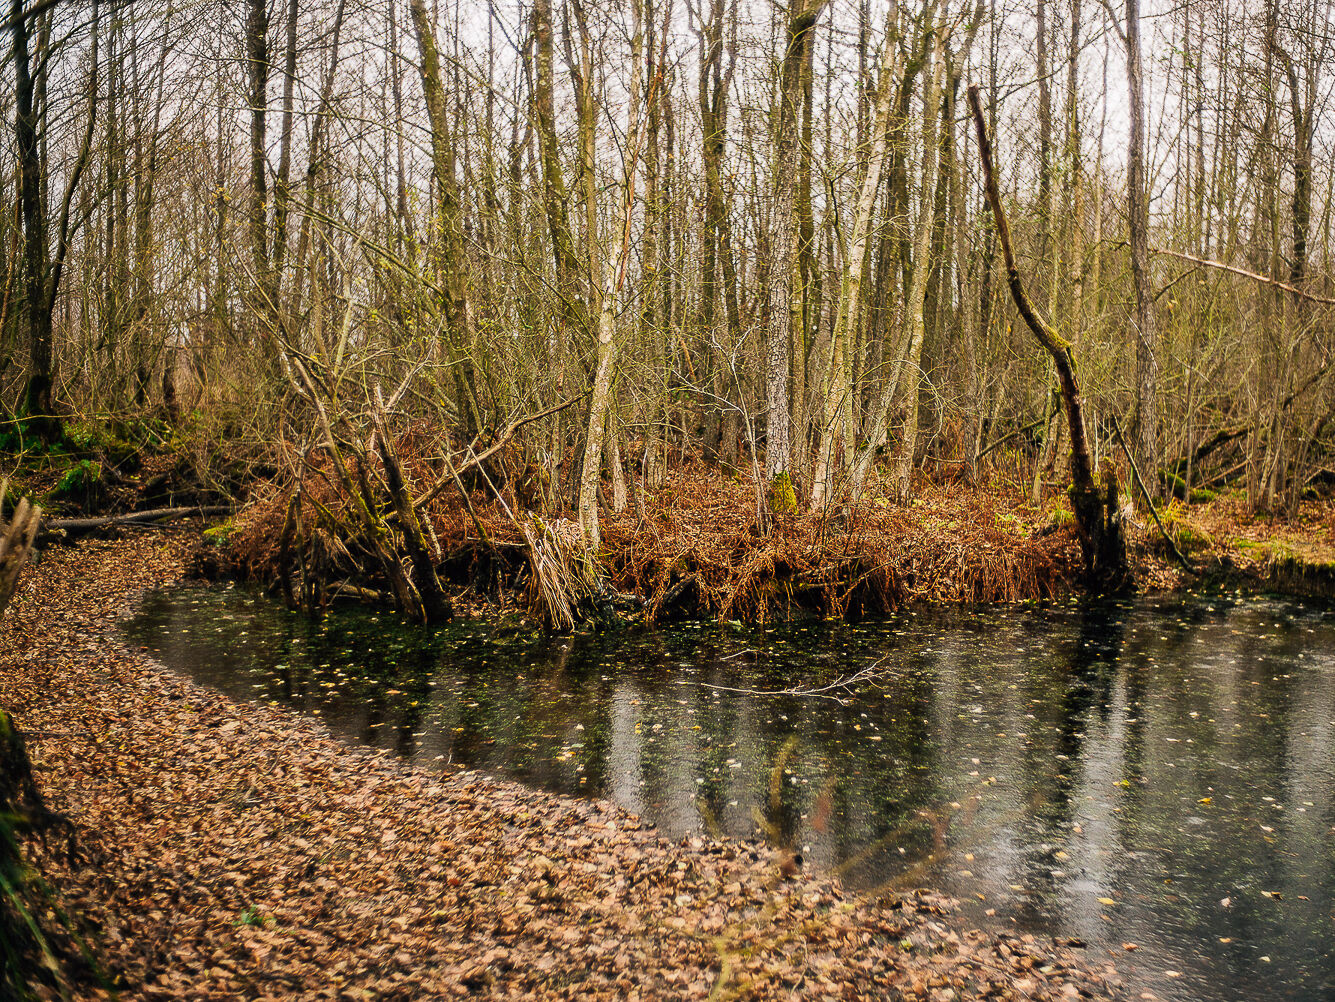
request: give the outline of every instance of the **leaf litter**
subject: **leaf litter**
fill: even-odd
[[[102,541],[47,552],[24,581],[0,636],[0,699],[27,735],[43,794],[75,823],[83,862],[70,862],[33,848],[36,864],[81,921],[121,999],[407,999],[471,997],[553,999],[817,998],[1052,999],[1121,997],[1116,969],[1063,945],[1018,932],[969,930],[948,898],[927,890],[853,896],[832,877],[784,867],[785,860],[761,843],[703,837],[671,842],[611,803],[546,794],[472,772],[436,772],[338,741],[318,722],[272,707],[241,705],[176,675],[119,641],[116,624],[144,591],[181,578],[194,537],[176,534]],[[110,993],[85,973],[74,997],[105,998]]]

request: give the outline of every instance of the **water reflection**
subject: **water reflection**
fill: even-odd
[[[1335,989],[1335,621],[1321,610],[1274,602],[1131,604],[920,615],[875,624],[754,630],[691,626],[660,632],[569,638],[493,634],[469,625],[428,633],[358,610],[314,624],[238,591],[186,590],[152,597],[126,631],[167,663],[237,697],[272,701],[322,716],[336,733],[423,762],[447,761],[503,773],[551,790],[612,798],[676,836],[703,829],[739,836],[765,835],[859,886],[934,882],[974,905],[978,918],[1085,939],[1097,960],[1111,950],[1135,990],[1175,999],[1330,999]],[[851,688],[804,696],[774,690],[819,689],[874,664],[878,670]]]

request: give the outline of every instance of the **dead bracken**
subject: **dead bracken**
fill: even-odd
[[[1065,595],[1080,585],[1080,553],[1073,527],[1062,523],[1051,532],[1035,532],[1052,514],[1027,506],[1017,490],[926,483],[913,505],[892,504],[872,491],[836,510],[779,515],[767,534],[756,530],[754,485],[747,479],[696,463],[622,513],[606,515],[596,560],[607,593],[641,606],[649,621],[691,615],[760,622],[806,615],[838,616],[883,614],[920,600],[967,603],[1042,599]],[[317,605],[340,593],[393,600],[393,588],[345,513],[352,506],[337,481],[315,471],[298,487],[300,519],[288,519],[292,493],[275,490],[259,493],[237,518],[224,563],[238,577],[291,588],[299,602]],[[529,542],[533,527],[514,496],[506,506],[480,490],[471,492],[466,509],[457,492],[438,495],[420,513],[440,547],[437,568],[441,578],[498,596],[514,593],[523,608],[554,624]],[[404,466],[411,480],[430,483],[429,451],[410,438],[399,444]]]

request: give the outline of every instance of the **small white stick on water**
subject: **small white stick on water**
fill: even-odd
[[[881,659],[853,673],[839,677],[824,685],[815,687],[798,687],[776,690],[760,690],[749,688],[727,686],[701,682],[697,684],[716,690],[756,696],[782,696],[813,697],[833,700],[841,705],[847,705],[848,697],[832,694],[838,690],[850,690],[859,685],[877,677],[877,670],[884,664],[886,657]]]

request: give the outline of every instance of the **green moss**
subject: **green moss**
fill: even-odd
[[[203,532],[203,536],[206,542],[213,546],[226,547],[238,530],[233,520],[229,519],[219,524],[208,527]]]
[[[84,458],[70,466],[60,478],[50,492],[52,498],[68,498],[90,494],[96,489],[102,473],[101,464]]]
[[[1271,560],[1277,561],[1300,562],[1300,557],[1296,550],[1284,543],[1276,542],[1267,547]]]
[[[787,471],[781,471],[770,482],[768,501],[771,514],[785,514],[797,512],[797,501],[795,489],[791,477]]]
[[[1179,549],[1186,553],[1206,550],[1211,547],[1212,542],[1208,536],[1192,527],[1179,523],[1174,532],[1175,540]]]
[[[79,450],[91,450],[98,442],[100,438],[100,431],[96,425],[88,421],[76,421],[65,425],[65,438],[68,444]]]

